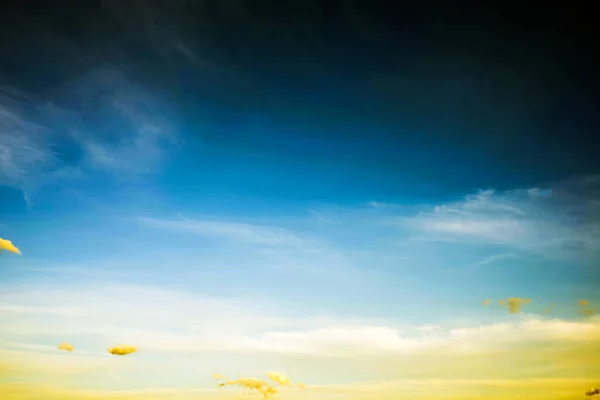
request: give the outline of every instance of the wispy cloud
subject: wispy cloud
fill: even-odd
[[[489,190],[480,191],[460,201],[440,205],[411,217],[407,216],[399,217],[394,221],[397,226],[412,232],[422,240],[439,241],[466,244],[477,244],[498,245],[517,250],[559,257],[589,254],[600,250],[600,221],[597,217],[600,209],[600,187],[596,179],[589,178],[559,183],[551,190],[515,190],[504,192]]]
[[[57,348],[56,346],[46,345],[33,344],[14,342],[7,342],[3,343],[3,348],[16,348],[20,350],[30,351],[37,352],[56,352]]]
[[[71,130],[72,135],[76,137],[89,157],[88,161],[95,167],[109,170],[114,172],[132,174],[146,174],[152,172],[164,162],[169,153],[177,149],[180,135],[175,125],[176,118],[168,105],[145,89],[135,85],[118,71],[110,69],[97,69],[70,84],[67,89],[81,105],[78,116],[93,113],[94,125],[83,123],[85,131]]]
[[[47,127],[37,123],[27,116],[27,108],[33,103],[26,95],[14,88],[3,86],[0,90],[0,185],[8,186],[24,190],[30,181],[39,179],[41,175],[60,167],[61,162],[53,150],[51,138],[54,132]]]
[[[63,350],[74,351],[73,347],[69,344],[64,342],[59,345],[39,344],[35,344],[19,342],[5,342],[2,347],[9,350],[16,349],[17,352],[20,351],[35,353],[49,353],[56,354],[57,350]],[[94,355],[93,352],[86,351],[82,351],[78,349],[76,353],[77,356],[84,355]]]
[[[105,68],[98,68],[85,75],[66,83],[50,97],[38,98],[28,95],[13,87],[0,87],[0,185],[13,187],[27,192],[49,183],[67,178],[80,178],[90,171],[105,171],[120,179],[130,179],[150,174],[163,164],[170,154],[178,148],[179,132],[176,127],[177,119],[164,102],[144,88],[137,86],[117,70]]]
[[[0,313],[12,313],[17,315],[30,314],[40,314],[62,316],[72,316],[82,313],[81,309],[72,307],[60,307],[56,308],[42,307],[34,307],[14,305],[15,306],[7,305],[0,305]]]
[[[141,217],[139,220],[143,223],[158,228],[186,232],[199,235],[220,237],[225,239],[242,242],[270,246],[290,246],[294,247],[308,245],[307,241],[292,232],[282,228],[249,224],[245,223],[230,222],[211,220],[189,219],[181,217],[177,219],[170,220]]]
[[[511,258],[518,258],[519,256],[513,253],[504,253],[502,254],[495,254],[485,258],[482,260],[474,264],[475,267],[479,267],[485,265],[494,263]]]
[[[243,264],[245,271],[253,271],[266,279],[297,279],[316,279],[315,285],[335,282],[339,285],[360,285],[372,278],[366,270],[361,270],[355,266],[343,250],[329,243],[321,237],[310,232],[257,223],[237,222],[213,218],[199,219],[180,218],[164,219],[140,217],[139,222],[154,229],[157,236],[169,237],[169,233],[181,233],[190,236],[184,240],[198,240],[207,243],[215,240],[219,241],[219,254],[215,255],[216,259],[230,260],[228,265],[223,265],[223,271],[237,269]],[[234,260],[228,256],[233,254],[242,255]],[[166,240],[177,240],[171,237]],[[233,268],[237,263],[238,267]]]

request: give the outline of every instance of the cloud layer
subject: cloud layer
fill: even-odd
[[[228,377],[244,371],[234,370],[242,358],[251,356],[254,368],[270,370],[275,367],[291,373],[301,381],[321,383],[350,380],[397,379],[408,374],[415,378],[485,378],[477,365],[492,354],[498,361],[486,371],[488,378],[508,378],[513,375],[510,366],[521,361],[519,376],[574,376],[580,371],[600,369],[600,360],[590,354],[590,349],[600,347],[600,320],[595,316],[582,321],[553,318],[524,314],[493,323],[483,324],[474,320],[464,324],[424,325],[410,325],[391,320],[370,321],[360,317],[340,319],[325,316],[296,317],[281,307],[238,299],[220,299],[148,287],[125,286],[71,289],[67,292],[58,288],[21,286],[2,291],[2,302],[10,307],[0,310],[3,322],[0,332],[1,343],[12,343],[12,351],[27,351],[27,344],[54,344],[66,339],[85,354],[103,355],[107,343],[132,342],[145,350],[136,357],[150,368],[165,357],[183,360],[180,368],[188,368],[195,355],[199,356],[208,380],[215,368]],[[465,364],[460,370],[444,370],[445,365],[462,359]],[[53,311],[72,306],[72,313],[66,314]],[[426,367],[434,358],[440,368]],[[321,366],[326,364],[336,368],[328,372]],[[552,358],[555,367],[544,366]],[[168,379],[175,379],[177,366]]]

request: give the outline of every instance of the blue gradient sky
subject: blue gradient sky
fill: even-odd
[[[443,304],[450,309],[470,303],[476,308],[479,299],[487,296],[516,295],[526,289],[528,296],[556,293],[558,285],[592,289],[589,254],[598,248],[595,223],[584,220],[594,213],[597,178],[587,176],[546,183],[542,192],[532,191],[537,183],[494,192],[494,186],[506,187],[515,177],[507,170],[484,187],[469,187],[488,166],[471,160],[478,157],[457,144],[445,147],[444,157],[427,136],[405,140],[403,134],[391,135],[392,126],[366,133],[364,127],[351,127],[348,136],[334,133],[349,128],[342,118],[336,127],[284,125],[265,116],[252,118],[232,129],[208,123],[203,127],[208,137],[224,136],[229,139],[202,141],[203,133],[189,127],[171,102],[130,80],[117,70],[100,68],[66,83],[68,100],[79,105],[95,101],[89,110],[64,109],[52,103],[5,108],[6,139],[13,158],[6,158],[3,191],[5,200],[2,212],[5,235],[18,243],[28,257],[9,261],[7,283],[40,279],[40,271],[29,272],[24,264],[43,262],[55,265],[98,265],[99,273],[110,280],[111,268],[149,284],[170,284],[230,291],[289,297],[290,301],[347,308],[349,302],[384,311],[381,305],[402,303],[435,298],[435,309]],[[355,295],[357,290],[368,294],[369,304]],[[398,159],[387,171],[381,164]],[[410,169],[398,172],[405,158]],[[223,278],[231,274],[238,277],[232,281]],[[445,181],[450,174],[456,184]]]
[[[182,23],[172,32],[153,19],[140,34],[133,20],[121,19],[126,12],[157,13],[150,5],[144,10],[106,3],[96,26],[92,22],[93,10],[76,9],[81,15],[77,39],[46,22],[27,31],[21,25],[18,49],[27,47],[48,64],[44,70],[31,63],[24,49],[3,62],[0,92],[0,237],[14,241],[24,255],[0,254],[1,351],[43,353],[66,339],[87,355],[121,341],[147,348],[131,364],[146,362],[143,372],[124,371],[127,379],[78,378],[75,387],[141,389],[147,376],[174,387],[206,385],[216,368],[228,374],[278,367],[319,384],[369,381],[377,378],[364,367],[314,372],[315,358],[340,352],[339,342],[371,354],[364,338],[372,336],[394,349],[406,349],[432,325],[442,330],[506,324],[546,323],[543,310],[555,303],[552,314],[561,324],[590,323],[577,314],[577,299],[599,301],[600,181],[589,141],[593,128],[586,93],[573,98],[569,113],[560,97],[573,90],[561,73],[570,66],[564,52],[545,73],[532,76],[538,62],[519,48],[497,56],[497,63],[486,61],[475,38],[465,45],[474,55],[459,57],[433,44],[429,52],[414,51],[404,65],[383,55],[392,39],[351,52],[352,40],[322,58],[280,49],[289,61],[266,63],[273,48],[245,44],[256,57],[246,57],[242,38],[253,18],[238,25],[236,52],[220,46],[225,39],[188,32],[185,9],[170,17]],[[525,316],[517,322],[500,306],[482,307],[482,299],[534,298]],[[180,369],[163,377],[157,367],[176,358]],[[243,356],[247,351],[268,353],[251,366]],[[324,33],[319,41],[326,49],[340,43]],[[31,44],[44,34],[48,55]],[[441,32],[417,35],[424,45]],[[552,80],[558,94],[549,95],[543,85]],[[498,379],[511,378],[508,368],[496,370]],[[186,359],[186,347],[205,361]],[[456,47],[466,33],[447,38]],[[392,380],[403,374],[396,371],[378,377]],[[539,365],[528,376],[546,376]],[[344,56],[356,55],[344,70]],[[113,30],[123,33],[123,42],[115,40]],[[43,374],[33,375],[32,381],[44,382]],[[76,57],[89,45],[89,55]]]

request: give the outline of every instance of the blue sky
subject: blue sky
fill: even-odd
[[[224,135],[232,138],[214,143],[201,140],[202,133],[190,131],[167,97],[159,97],[115,70],[99,69],[65,84],[70,98],[86,105],[100,91],[104,94],[87,113],[49,103],[28,107],[24,104],[4,108],[3,123],[7,133],[2,139],[9,153],[4,160],[3,191],[7,200],[2,212],[6,232],[32,259],[61,264],[83,263],[140,264],[134,269],[140,278],[154,284],[165,274],[208,274],[220,290],[237,283],[225,283],[217,276],[231,272],[256,282],[256,292],[303,293],[307,284],[320,286],[323,295],[335,302],[336,292],[350,294],[358,287],[376,287],[375,294],[393,301],[417,283],[427,281],[445,301],[473,302],[491,292],[511,295],[524,290],[556,293],[556,285],[590,286],[590,254],[597,249],[597,227],[585,219],[594,213],[597,179],[594,175],[558,180],[540,188],[535,184],[496,192],[494,183],[460,192],[451,187],[443,195],[445,171],[469,183],[480,169],[458,145],[441,158],[427,152],[426,143],[414,143],[408,148],[389,145],[403,141],[385,132],[360,137],[349,133],[347,141],[316,126],[322,133],[302,135],[301,127],[270,123],[268,116],[253,118],[236,133],[207,123],[208,136]],[[420,159],[401,175],[376,165],[378,160],[396,158]],[[26,280],[36,277],[20,271],[12,278]],[[511,175],[497,177],[497,186],[505,186]],[[565,279],[563,268],[572,268],[571,276]],[[432,178],[434,169],[442,176]]]
[[[343,69],[346,54],[333,38],[321,40],[325,49],[335,47],[321,63],[285,48],[289,61],[265,63],[268,48],[253,48],[254,57],[245,58],[240,37],[238,52],[227,53],[219,35],[201,41],[199,33],[186,35],[184,14],[173,32],[152,18],[143,29],[124,16],[128,5],[109,4],[98,26],[82,16],[80,40],[42,23],[19,38],[23,48],[46,35],[48,54],[33,48],[48,68],[41,70],[21,51],[1,67],[8,79],[0,83],[0,237],[11,240],[24,254],[0,254],[0,352],[15,365],[0,383],[54,384],[80,390],[210,389],[213,371],[230,376],[280,370],[325,390],[317,398],[331,398],[338,391],[385,381],[385,395],[393,394],[404,379],[460,380],[466,386],[485,379],[510,387],[510,379],[563,379],[576,386],[585,384],[600,370],[596,359],[577,364],[587,340],[595,346],[600,333],[599,317],[578,315],[577,300],[598,301],[600,238],[600,179],[589,146],[571,136],[591,132],[583,105],[569,115],[559,95],[539,89],[552,80],[563,95],[570,86],[557,79],[559,66],[532,77],[526,60],[494,67],[475,56],[459,59],[436,47],[428,57],[417,51],[405,65],[367,47]],[[141,346],[140,353],[116,361],[105,354],[105,348],[122,342]],[[510,297],[533,298],[522,314],[512,315],[496,301]],[[70,359],[54,350],[64,340],[77,348]],[[483,374],[483,360],[494,354],[498,361]],[[71,59],[89,44],[89,56]],[[115,40],[118,25],[126,33],[122,42]],[[572,98],[573,104],[587,104],[583,95]],[[540,352],[522,355],[526,344]],[[459,358],[465,365],[452,370]]]
[[[386,136],[342,141],[328,136],[301,139],[300,128],[271,124],[266,116],[231,136],[235,139],[215,144],[201,142],[199,133],[188,131],[166,98],[158,97],[113,70],[97,70],[75,81],[79,85],[73,96],[83,103],[102,84],[110,90],[97,104],[88,124],[80,113],[48,103],[32,109],[3,108],[4,143],[10,154],[4,160],[3,191],[9,200],[3,208],[3,235],[17,243],[24,253],[22,258],[3,257],[4,285],[50,282],[125,282],[218,295],[272,298],[305,314],[315,310],[347,316],[390,317],[428,324],[433,319],[461,318],[455,312],[482,317],[482,298],[535,297],[546,303],[571,301],[578,296],[590,297],[595,288],[593,264],[597,261],[598,231],[594,217],[599,179],[593,176],[558,181],[544,187],[530,186],[495,192],[492,184],[460,194],[451,191],[434,199],[423,195],[418,185],[443,186],[443,178],[429,181],[432,169],[455,171],[452,159],[437,159],[421,147],[420,156],[431,163],[423,177],[416,168],[399,184],[395,174],[379,174],[370,169],[375,161],[352,158],[362,150],[373,160],[390,156],[417,158],[412,149],[386,147]],[[455,170],[469,179],[469,167]],[[207,123],[206,130],[219,130]]]

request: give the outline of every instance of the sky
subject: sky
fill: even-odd
[[[33,6],[16,2],[0,15],[0,238],[11,240],[23,254],[0,253],[0,388],[3,398],[233,399],[245,393],[237,387],[216,388],[213,372],[234,379],[279,371],[308,388],[281,388],[280,399],[515,399],[583,399],[585,390],[600,386],[600,317],[593,312],[600,302],[600,165],[598,161],[598,65],[589,59],[598,45],[588,43],[595,29],[589,10],[544,9],[542,17],[491,5],[469,10],[396,8],[359,1],[321,2],[168,1],[61,1]],[[120,358],[105,349],[122,343],[140,347],[138,352]],[[532,299],[514,314],[497,301],[514,297]],[[61,342],[73,344],[73,353],[57,350]],[[588,300],[587,315],[577,301]]]

